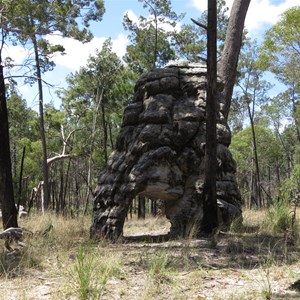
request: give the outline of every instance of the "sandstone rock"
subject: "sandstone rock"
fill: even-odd
[[[205,139],[205,125],[206,67],[202,64],[183,62],[173,62],[162,69],[153,70],[140,78],[135,87],[133,102],[126,107],[120,132],[116,142],[116,149],[111,155],[107,167],[100,175],[94,201],[93,223],[91,227],[91,237],[97,238],[103,236],[114,239],[122,235],[124,222],[130,203],[135,196],[142,195],[152,199],[159,199],[165,202],[165,213],[171,224],[170,234],[174,236],[186,235],[193,231],[201,230],[201,222],[203,217],[202,194],[204,167]],[[220,221],[228,227],[233,219],[241,216],[241,199],[235,179],[236,165],[228,148],[231,137],[230,131],[220,111],[218,115],[217,134],[218,147],[217,151],[218,161],[217,188],[218,206],[220,210]]]

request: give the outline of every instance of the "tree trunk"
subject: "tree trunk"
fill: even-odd
[[[25,206],[24,200],[23,202],[22,199],[22,192],[23,174],[24,163],[26,148],[26,146],[24,146],[23,149],[21,161],[20,174],[19,178],[18,195],[17,205],[17,209],[19,212],[19,208],[21,204],[24,206]]]
[[[257,192],[258,202],[259,207],[262,207],[261,185],[260,176],[260,171],[258,159],[257,147],[255,130],[253,116],[253,112],[252,114],[249,105],[247,105],[248,109],[248,112],[251,126],[252,138],[253,149],[254,159],[256,174],[256,188]]]
[[[206,113],[206,136],[205,159],[205,177],[203,195],[203,219],[201,229],[206,233],[212,233],[218,226],[218,218],[216,192],[216,180],[217,162],[216,151],[217,147],[216,130],[216,89],[217,67],[217,4],[216,0],[208,0],[208,15],[207,38],[207,90]]]
[[[143,196],[138,196],[138,219],[145,219],[145,197]]]
[[[114,143],[112,133],[112,126],[111,122],[108,122],[109,137],[112,151],[114,148]]]
[[[297,100],[295,90],[295,85],[293,82],[291,93],[292,104],[293,110],[293,116],[296,130],[298,142],[300,143],[300,133],[299,124],[299,120],[295,117],[297,108]]]
[[[107,124],[105,117],[105,109],[103,103],[101,103],[102,120],[103,132],[103,153],[106,165],[108,161],[107,141],[108,141]]]
[[[2,62],[0,56],[0,142],[1,140],[0,147],[0,202],[2,213],[3,228],[6,229],[10,227],[18,227],[17,218],[17,211],[15,205],[13,189],[12,173],[11,166],[10,148],[9,141],[9,133],[8,116],[6,99],[6,95],[3,70]]]
[[[64,192],[62,204],[61,211],[63,213],[65,212],[66,204],[66,199],[68,187],[70,187],[71,184],[69,182],[69,177],[71,162],[71,160],[69,159],[67,167],[67,171],[66,173]],[[69,208],[71,208],[70,206]]]
[[[154,217],[158,216],[157,215],[157,203],[156,199],[154,200],[151,199],[150,201],[151,203],[151,208],[150,212],[151,210],[151,215]]]
[[[221,58],[220,66],[220,70],[219,74],[224,84],[223,90],[221,94],[221,100],[224,104],[222,110],[227,120],[230,109],[232,96],[236,78],[238,59],[242,42],[244,23],[249,5],[251,0],[235,0],[232,7],[230,15],[228,27],[227,29],[224,47]]]
[[[34,48],[35,57],[36,71],[38,87],[39,97],[39,104],[40,126],[40,135],[42,146],[42,160],[43,184],[43,197],[42,202],[44,206],[45,207],[41,209],[47,209],[49,204],[49,173],[47,161],[47,149],[45,133],[44,118],[44,110],[43,91],[41,75],[41,70],[39,58],[37,41],[35,37],[33,37],[32,40]]]

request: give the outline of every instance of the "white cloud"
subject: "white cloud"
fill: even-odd
[[[121,58],[125,55],[126,51],[126,47],[129,41],[128,40],[127,35],[126,35],[122,33],[118,35],[117,39],[113,40],[112,39],[113,44],[112,48],[115,53]]]
[[[57,66],[61,66],[67,68],[72,71],[78,70],[80,67],[85,65],[89,56],[95,54],[96,49],[101,49],[104,41],[106,40],[106,37],[94,37],[92,41],[84,44],[71,38],[66,38],[59,35],[48,35],[47,38],[51,44],[59,44],[64,46],[66,55],[56,54],[53,59]],[[4,48],[4,58],[9,57],[14,60],[14,64],[19,64],[20,66],[29,55],[30,51],[18,45],[16,46],[9,45]],[[115,53],[121,58],[125,55],[126,51],[126,47],[128,42],[127,36],[121,33],[117,37],[116,39],[112,40],[112,48]]]
[[[129,19],[132,20],[133,23],[137,24],[141,23],[139,21],[139,17],[131,10],[127,10],[123,15],[128,14]],[[166,31],[166,32],[171,31],[175,30],[174,29],[171,25],[164,23],[158,22],[158,24],[159,28],[160,28]],[[181,23],[179,22],[177,22],[175,28],[176,32],[177,31],[180,31],[181,27]],[[153,16],[151,15],[150,14],[147,18],[148,22],[150,20],[153,20]]]
[[[281,3],[277,5],[273,4],[271,0],[266,0],[258,1],[260,0],[255,0],[250,2],[250,6],[247,15],[246,20],[246,24],[245,24],[249,31],[256,30],[260,27],[266,24],[273,25],[278,21],[280,16],[283,12],[289,8],[294,6],[299,5],[298,0],[288,0]]]
[[[245,23],[246,28],[249,30],[250,34],[255,31],[266,25],[272,25],[276,23],[279,19],[280,14],[281,14],[286,10],[291,7],[299,5],[299,0],[286,0],[279,4],[274,4],[274,2],[270,0],[251,0]],[[207,1],[192,0],[192,5],[200,11],[203,11],[207,9]],[[231,9],[234,0],[226,0],[226,5]]]
[[[29,89],[28,85],[21,85],[18,89],[21,94],[23,94],[28,93],[30,89]]]
[[[73,71],[78,70],[82,66],[86,65],[89,56],[95,54],[96,49],[102,49],[103,42],[107,39],[104,37],[94,37],[92,41],[84,44],[78,41],[71,38],[64,38],[58,35],[47,36],[47,38],[51,44],[58,44],[62,45],[65,49],[66,55],[56,54],[54,58],[54,62],[59,66],[65,67]],[[125,54],[126,50],[126,46],[128,42],[127,37],[123,34],[119,34],[116,40],[112,40],[113,46],[113,51],[117,53],[120,58]]]
[[[126,12],[125,10],[124,16],[127,14],[129,18],[129,19],[133,21],[133,23],[139,23],[139,17],[131,10],[127,10]]]
[[[4,59],[9,57],[10,58],[14,61],[14,64],[20,64],[27,58],[29,54],[29,50],[24,48],[23,47],[18,45],[16,46],[11,45],[7,45],[3,50],[3,55]]]

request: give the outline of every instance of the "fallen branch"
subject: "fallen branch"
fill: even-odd
[[[24,229],[11,227],[7,229],[0,233],[0,239],[5,239],[5,246],[7,250],[11,251],[13,250],[10,245],[13,241],[16,242],[17,245],[23,248],[25,245],[21,240],[23,237],[23,230]]]

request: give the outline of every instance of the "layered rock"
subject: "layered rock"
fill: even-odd
[[[173,63],[162,69],[153,70],[144,76],[136,83],[133,101],[125,109],[122,125],[116,144],[116,148],[110,157],[107,167],[101,174],[99,180],[94,201],[93,222],[91,229],[91,236],[96,238],[103,236],[114,239],[122,235],[124,222],[128,209],[133,198],[137,195],[143,195],[151,199],[159,199],[165,201],[165,213],[171,224],[171,234],[175,236],[180,235],[187,235],[191,227],[201,230],[200,225],[203,217],[202,200],[202,191],[204,168],[204,158],[206,126],[205,121],[206,89],[206,68],[203,64],[189,63]],[[220,209],[220,220],[228,226],[233,218],[241,215],[241,199],[235,179],[236,165],[228,148],[231,138],[230,131],[221,112],[218,115],[217,133],[218,149],[217,196]]]

